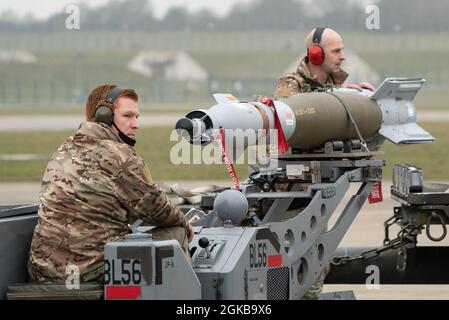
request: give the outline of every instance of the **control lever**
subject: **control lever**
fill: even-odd
[[[198,244],[203,250],[204,248],[205,254],[206,252],[206,257],[204,258],[208,259],[210,256],[211,255],[209,250],[208,247],[210,243],[209,239],[205,237],[203,237],[198,240]]]

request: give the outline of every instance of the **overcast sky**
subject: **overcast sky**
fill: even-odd
[[[44,19],[57,12],[65,12],[65,7],[70,4],[74,4],[85,3],[92,7],[100,6],[111,0],[0,0],[0,13],[10,9],[21,18],[28,13],[32,13],[35,18]],[[211,9],[217,16],[223,16],[228,13],[235,3],[247,3],[255,0],[149,0],[152,4],[156,17],[162,17],[171,6],[182,6],[186,7],[191,11],[196,11],[205,8]]]

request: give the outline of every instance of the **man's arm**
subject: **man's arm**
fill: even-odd
[[[376,90],[374,86],[367,82],[363,82],[358,84],[350,83],[345,83],[340,86],[343,88],[347,88],[356,89],[360,91],[362,91],[362,89],[367,89],[373,91],[375,91]]]
[[[292,75],[286,75],[277,80],[276,84],[275,85],[275,99],[286,97],[302,92],[301,88],[297,79]]]
[[[142,220],[150,224],[158,226],[180,226],[187,227],[188,224],[184,214],[175,206],[171,204],[165,193],[158,188],[151,180],[149,173],[149,169],[141,158],[132,154],[124,165],[118,177],[116,194],[121,203],[129,210],[130,217]]]

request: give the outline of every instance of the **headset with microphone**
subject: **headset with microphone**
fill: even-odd
[[[307,56],[309,61],[314,65],[320,65],[324,62],[325,56],[324,50],[323,49],[320,45],[322,35],[324,31],[327,27],[317,27],[314,32],[313,37],[313,45],[309,48],[307,50]]]

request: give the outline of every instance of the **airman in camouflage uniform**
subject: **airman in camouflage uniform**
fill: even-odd
[[[183,213],[170,203],[166,195],[155,186],[148,167],[132,146],[123,142],[119,135],[107,124],[88,121],[82,124],[76,134],[68,138],[56,151],[52,156],[45,171],[40,192],[40,206],[38,212],[39,219],[33,235],[28,264],[28,269],[32,282],[49,283],[63,282],[67,279],[66,268],[72,264],[80,269],[80,281],[84,282],[95,281],[102,282],[104,270],[104,246],[108,242],[121,240],[130,231],[128,225],[138,219],[159,227],[153,233],[153,239],[177,239],[187,254],[189,226]]]
[[[358,83],[344,83],[348,76],[346,72],[341,69],[341,66],[345,60],[343,40],[339,34],[330,28],[320,27],[315,29],[310,32],[305,41],[308,54],[303,58],[297,68],[296,72],[288,74],[282,77],[276,82],[275,93],[276,99],[287,97],[294,94],[313,91],[329,89],[336,87],[352,88],[361,91],[362,89],[375,90],[374,86],[366,82]],[[314,61],[308,56],[310,48],[320,46],[323,56],[320,62]],[[316,35],[315,31],[321,35]]]
[[[287,97],[299,93],[308,92],[326,89],[330,89],[336,87],[341,86],[348,76],[346,72],[342,70],[338,72],[330,74],[329,75],[325,84],[324,85],[317,81],[311,74],[306,62],[306,58],[303,58],[297,68],[296,72],[285,75],[277,80],[275,88],[275,98],[278,99]]]

